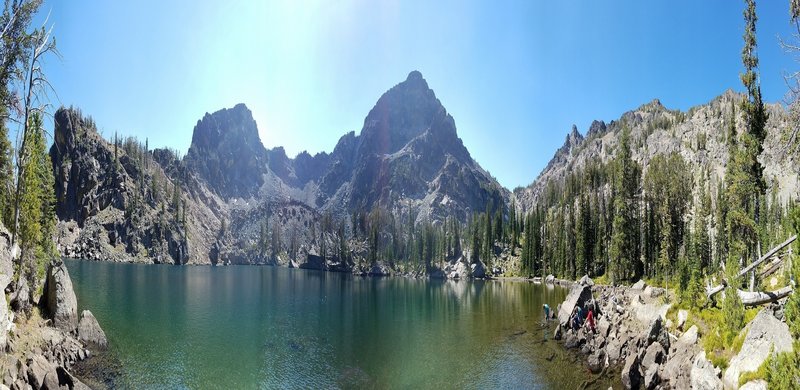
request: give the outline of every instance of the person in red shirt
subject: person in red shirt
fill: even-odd
[[[594,317],[593,310],[589,308],[588,314],[585,321],[587,325],[594,335],[596,333]]]

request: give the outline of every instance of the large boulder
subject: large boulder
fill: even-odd
[[[486,268],[484,264],[480,260],[471,265],[471,273],[473,278],[485,278],[486,276]]]
[[[645,372],[643,380],[644,382],[644,388],[648,390],[655,390],[660,382],[660,378],[658,372],[658,365],[653,365]]]
[[[58,384],[56,366],[47,361],[42,355],[35,355],[27,360],[27,366],[28,382],[34,389],[49,388],[58,388]]]
[[[10,301],[12,309],[17,312],[28,312],[31,308],[30,289],[26,278],[21,278],[16,281],[16,285],[14,291],[10,297]]]
[[[697,326],[692,326],[689,330],[682,335],[676,342],[672,343],[669,351],[668,358],[662,365],[662,371],[661,380],[669,383],[669,388],[685,389],[691,387],[691,369],[694,358],[700,348],[697,344]]]
[[[588,363],[589,369],[592,373],[597,374],[601,372],[605,365],[605,361],[606,357],[605,353],[603,349],[598,349],[590,355],[588,359]]]
[[[697,343],[698,337],[698,329],[696,325],[693,325],[678,339],[679,343],[682,343],[686,345],[693,345]]]
[[[592,295],[590,286],[586,285],[575,284],[572,288],[559,309],[558,316],[559,323],[563,326],[568,325],[569,320],[576,306],[582,306],[586,301],[590,300]]]
[[[468,279],[471,275],[471,268],[467,265],[465,261],[459,259],[455,264],[447,266],[445,270],[448,274],[448,278],[453,279]]]
[[[722,390],[723,386],[722,382],[718,376],[714,367],[711,362],[706,359],[705,351],[701,351],[695,358],[692,365],[690,377],[692,388],[696,389],[717,390]]]
[[[96,345],[97,346],[103,348],[107,347],[107,339],[105,334],[98,322],[91,312],[88,310],[84,310],[81,314],[80,320],[78,324],[78,337],[81,341]]]
[[[642,378],[640,371],[640,363],[639,358],[636,354],[632,354],[632,355],[628,357],[623,368],[622,373],[622,383],[625,389],[637,389],[641,386]]]
[[[45,307],[55,327],[70,332],[76,329],[78,324],[77,301],[66,265],[62,261],[58,260],[51,263],[48,270],[44,290]]]
[[[742,372],[756,371],[769,356],[771,352],[778,353],[792,351],[792,338],[787,325],[775,318],[770,310],[762,309],[751,322],[748,326],[749,328],[740,352],[733,358],[724,374],[723,382],[726,387],[737,388],[739,384],[739,377]]]
[[[591,278],[588,277],[588,275],[584,275],[578,282],[578,284],[586,286],[594,286],[594,283]]]
[[[308,269],[321,270],[325,270],[326,266],[325,260],[323,257],[308,253],[307,257],[306,262],[299,265],[299,268]]]
[[[647,348],[644,356],[641,363],[644,371],[648,371],[652,366],[657,366],[661,364],[666,353],[663,347],[660,343],[654,342]]]

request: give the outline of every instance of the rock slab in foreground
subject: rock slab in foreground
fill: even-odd
[[[46,307],[55,327],[68,332],[75,330],[78,324],[77,301],[66,265],[61,260],[51,263],[48,271],[45,286],[45,293]]]
[[[726,387],[738,388],[740,374],[750,371],[756,371],[769,356],[773,348],[775,353],[792,352],[792,338],[787,325],[776,318],[767,310],[762,309],[751,322],[746,337],[739,354],[732,359],[728,368],[724,373],[723,382]]]
[[[583,285],[575,284],[561,305],[558,315],[559,323],[563,326],[569,325],[568,324],[570,317],[575,307],[581,305],[586,301],[591,299],[591,287],[587,285]]]

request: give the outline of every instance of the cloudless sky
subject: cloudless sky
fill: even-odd
[[[117,132],[149,139],[150,148],[167,146],[185,152],[190,144],[193,127],[203,114],[244,102],[253,112],[265,147],[284,146],[291,157],[303,150],[330,152],[345,131],[360,131],[365,116],[383,92],[405,79],[410,70],[419,70],[456,121],[457,131],[474,158],[509,188],[533,182],[575,123],[583,134],[593,119],[610,120],[657,97],[666,107],[684,109],[709,101],[727,89],[744,90],[740,83],[744,1],[724,0],[688,1],[429,1],[425,0],[235,1],[142,0],[134,1],[49,1],[43,6],[43,13],[50,12],[62,60],[48,62],[46,70],[63,106],[75,105],[93,117],[107,138]],[[800,65],[780,49],[776,36],[791,37],[787,0],[758,1],[758,36],[762,89],[766,102],[780,102],[787,91],[782,72],[800,69]]]

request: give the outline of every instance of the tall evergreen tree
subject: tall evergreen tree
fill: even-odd
[[[45,264],[55,256],[55,248],[53,242],[55,230],[55,202],[52,167],[49,156],[46,151],[44,132],[40,115],[36,113],[31,118],[30,130],[28,134],[29,139],[24,143],[28,149],[25,153],[28,157],[26,161],[27,165],[24,170],[21,178],[20,219],[19,239],[25,274],[29,277],[32,282],[39,280],[44,276]]]
[[[763,177],[763,168],[757,158],[763,150],[763,143],[766,133],[764,129],[767,117],[761,97],[760,85],[757,78],[758,59],[756,53],[756,23],[757,19],[754,0],[746,0],[744,15],[745,22],[744,45],[741,56],[746,71],[740,77],[749,94],[742,102],[742,112],[745,122],[745,130],[737,138],[733,132],[729,141],[730,154],[725,177],[727,205],[726,220],[728,264],[736,263],[741,266],[756,258],[759,250],[758,229],[760,214],[760,198],[764,196],[766,186]]]
[[[615,161],[613,190],[614,194],[614,213],[610,253],[611,267],[611,279],[615,282],[636,279],[642,276],[642,271],[638,253],[639,233],[637,199],[640,167],[632,158],[630,147],[630,130],[626,125],[622,131]]]

